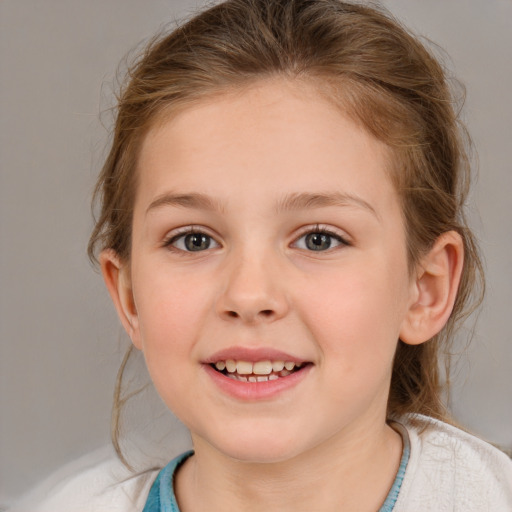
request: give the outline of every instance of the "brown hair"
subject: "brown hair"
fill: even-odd
[[[400,197],[407,234],[409,263],[412,269],[443,231],[456,230],[464,241],[465,261],[459,291],[452,314],[443,330],[427,343],[411,346],[399,341],[394,363],[387,416],[394,417],[410,412],[448,419],[442,398],[449,379],[444,382],[438,366],[441,357],[446,355],[456,324],[472,310],[471,304],[480,302],[483,291],[482,266],[474,238],[464,219],[463,209],[469,186],[469,139],[460,123],[444,70],[428,50],[382,8],[333,0],[229,0],[209,8],[169,34],[152,41],[132,69],[120,94],[111,150],[98,180],[94,199],[101,204],[101,211],[89,243],[89,255],[94,261],[96,248],[112,248],[127,262],[130,256],[132,211],[136,184],[137,157],[141,142],[150,127],[160,119],[202,98],[242,87],[261,79],[273,77],[307,81],[316,85],[318,91],[343,110],[373,135],[392,149],[391,175]],[[113,431],[114,443],[117,447],[122,369],[118,376]],[[445,357],[446,376],[449,377],[449,357]]]

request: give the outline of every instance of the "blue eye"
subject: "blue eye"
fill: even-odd
[[[167,246],[171,246],[176,249],[187,252],[198,252],[219,246],[217,242],[210,236],[204,233],[198,232],[190,232],[174,236],[164,244]]]
[[[316,229],[301,236],[294,244],[297,248],[318,252],[325,251],[341,245],[349,245],[341,236],[326,230],[320,229]]]

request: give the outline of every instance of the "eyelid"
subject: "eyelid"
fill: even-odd
[[[336,229],[326,225],[321,224],[317,224],[313,226],[304,226],[294,238],[294,240],[291,245],[296,245],[299,240],[308,234],[317,233],[329,235],[339,241],[341,246],[348,246],[352,245],[348,236]],[[332,248],[325,251],[319,251],[319,253],[324,252],[329,252],[336,248]]]
[[[211,238],[215,245],[207,249],[219,248],[221,245],[217,239],[217,235],[212,234],[210,230],[204,226],[192,225],[177,228],[173,230],[165,236],[161,246],[183,253],[188,253],[193,251],[185,251],[172,245],[180,238],[190,234],[203,234]],[[317,233],[325,234],[334,238],[343,246],[350,246],[351,242],[347,236],[338,230],[329,226],[320,224],[310,225],[300,228],[299,233],[295,236],[291,246],[296,245],[299,240],[308,234]],[[326,251],[318,251],[321,252],[330,252],[331,248]]]
[[[190,225],[177,228],[166,234],[162,242],[162,246],[180,253],[191,253],[194,251],[185,251],[174,246],[172,244],[182,237],[191,234],[202,234],[208,236],[213,242],[215,246],[207,248],[210,249],[217,248],[221,246],[220,242],[217,241],[217,237],[210,232],[210,230],[202,226],[194,225]],[[196,251],[199,253],[204,251]]]

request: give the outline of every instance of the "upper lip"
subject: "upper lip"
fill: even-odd
[[[274,361],[289,361],[297,363],[303,363],[307,360],[276,349],[268,347],[253,348],[234,346],[216,352],[203,361],[206,364],[213,364],[219,361],[233,360],[255,362],[267,360]]]

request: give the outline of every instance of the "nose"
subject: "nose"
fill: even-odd
[[[285,291],[285,282],[282,270],[275,259],[254,254],[241,257],[233,257],[226,274],[227,278],[224,282],[217,306],[218,314],[226,320],[243,322],[249,324],[272,322],[284,317],[289,310],[289,306]]]

